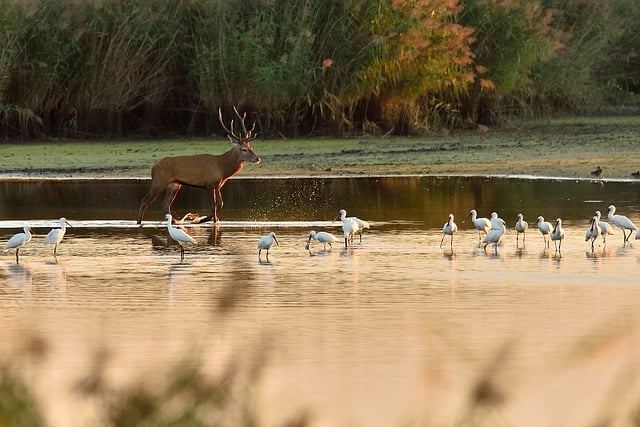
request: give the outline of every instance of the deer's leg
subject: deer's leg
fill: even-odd
[[[221,191],[221,187],[218,187],[214,189],[214,194],[215,196],[213,206],[213,216],[214,222],[219,222],[219,218],[217,216],[217,211],[222,208],[224,203],[223,202]]]
[[[158,196],[162,190],[157,190],[152,188],[147,195],[144,196],[141,202],[137,218],[137,224],[141,224],[142,219],[145,212],[149,204],[151,204]]]
[[[208,216],[199,220],[198,223],[204,223],[202,222],[212,221],[215,223],[219,222],[219,218],[217,216],[217,211],[222,208],[223,204],[222,196],[220,190],[221,186],[216,187],[210,186],[205,188],[210,195],[211,199],[211,214]]]
[[[222,196],[220,190],[221,187],[208,187],[207,190],[211,196],[211,215],[205,218],[201,222],[212,221],[215,223],[219,222],[219,218],[217,216],[217,211],[222,208],[223,204]]]
[[[173,215],[171,211],[171,205],[175,199],[182,186],[181,184],[177,183],[170,183],[166,188],[166,194],[164,199],[162,203],[163,212],[168,213]]]

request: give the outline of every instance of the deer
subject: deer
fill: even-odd
[[[165,195],[162,205],[164,215],[171,214],[171,205],[183,185],[204,189],[211,195],[211,213],[197,222],[219,221],[217,213],[223,206],[223,200],[221,190],[228,179],[240,172],[246,162],[260,163],[260,157],[255,154],[250,144],[257,136],[254,132],[255,124],[248,131],[245,124],[246,112],[241,115],[234,105],[233,110],[241,125],[242,130],[238,135],[234,127],[234,120],[231,120],[229,129],[225,124],[222,117],[222,109],[218,109],[218,118],[230,141],[233,145],[231,149],[221,155],[204,154],[164,157],[153,165],[151,171],[151,188],[141,201],[137,218],[137,224],[141,224],[145,212],[148,206],[164,191]]]

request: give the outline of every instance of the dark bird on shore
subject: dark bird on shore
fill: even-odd
[[[640,171],[636,171],[636,172],[631,173],[632,177],[637,178],[637,179],[640,178]]]
[[[603,169],[599,166],[597,166],[596,170],[590,172],[591,176],[598,178],[602,175],[603,171]]]

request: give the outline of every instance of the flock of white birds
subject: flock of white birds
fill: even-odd
[[[355,234],[359,234],[361,242],[362,240],[361,232],[369,227],[369,223],[356,217],[346,217],[346,210],[341,210],[336,218],[341,220],[343,225],[345,247],[352,242]],[[167,228],[170,237],[179,244],[180,250],[181,260],[184,260],[184,245],[188,243],[195,244],[198,242],[184,230],[173,226],[173,219],[171,214],[166,214]],[[4,246],[4,251],[6,252],[15,248],[16,263],[19,263],[19,255],[20,249],[27,245],[32,239],[31,226],[25,225],[22,233],[18,233],[12,236]],[[67,226],[72,227],[64,217],[59,219],[60,228],[55,228],[50,231],[45,238],[44,245],[54,245],[53,256],[57,257],[57,248],[65,234]],[[274,232],[271,232],[266,235],[259,238],[257,247],[259,260],[261,260],[262,251],[265,250],[266,254],[266,259],[268,262],[269,252],[274,243],[278,246],[278,241]],[[324,244],[325,250],[327,244],[331,247],[332,243],[339,239],[332,234],[327,232],[320,232],[310,231],[306,247],[307,250],[309,248],[311,240],[314,239]]]
[[[508,228],[505,221],[494,211],[490,219],[477,217],[477,211],[472,209],[463,221],[470,217],[474,226],[478,231],[479,243],[484,244],[484,251],[489,244],[494,244],[495,251]],[[565,237],[565,232],[562,226],[562,218],[557,218],[554,225],[546,221],[543,216],[538,216],[534,225],[541,233],[545,243],[545,247],[549,247],[550,241],[554,242],[556,252],[561,251],[562,241]],[[601,237],[606,245],[606,236],[613,234],[612,227],[607,223],[601,220],[601,211],[595,211],[585,235],[585,241],[591,241],[591,248],[594,249],[594,244],[597,238]],[[637,231],[635,239],[640,240],[640,234],[637,227],[627,216],[617,214],[615,205],[610,205],[607,210],[606,215],[613,224],[622,230],[623,236],[623,243],[627,243],[633,232]],[[450,247],[453,248],[453,234],[458,230],[453,214],[449,214],[448,220],[443,227],[443,234],[440,246],[442,248],[446,235],[450,236]],[[523,234],[523,243],[529,226],[520,212],[514,226],[516,233],[516,244],[518,244],[519,234]],[[481,237],[484,232],[484,238]]]
[[[480,244],[484,244],[483,249],[492,243],[496,250],[508,228],[505,221],[494,211],[489,218],[478,217],[476,210],[472,209],[466,216],[463,221],[470,217],[474,227],[478,232],[478,239]],[[542,216],[538,216],[534,225],[542,235],[547,248],[553,240],[556,251],[560,251],[565,232],[562,227],[562,218],[557,218],[554,225],[546,221]],[[354,237],[357,233],[362,242],[362,231],[369,228],[369,223],[356,217],[347,217],[345,209],[339,211],[338,215],[334,220],[341,220],[345,249],[353,242]],[[596,211],[591,219],[591,223],[585,234],[585,241],[591,241],[592,251],[594,247],[594,243],[600,236],[606,245],[606,236],[613,234],[611,226],[602,220],[600,211]],[[624,243],[628,242],[633,232],[637,231],[635,239],[640,240],[640,233],[637,226],[627,217],[616,213],[616,207],[611,204],[607,210],[606,215],[613,224],[622,230]],[[170,237],[180,245],[181,260],[184,260],[184,245],[188,243],[194,244],[198,242],[185,231],[173,226],[173,220],[171,214],[166,214],[167,228]],[[19,252],[32,238],[30,226],[25,225],[22,233],[13,235],[4,246],[4,252],[15,249],[16,262],[19,263]],[[46,236],[44,241],[45,245],[54,245],[53,256],[57,257],[57,249],[65,234],[67,226],[72,227],[64,217],[59,219],[60,227],[52,229]],[[316,240],[323,244],[325,250],[338,240],[336,236],[328,232],[310,231],[305,249],[309,249],[312,240]],[[279,245],[275,232],[270,232],[258,239],[258,257],[261,261],[262,251],[266,251],[266,260],[269,260],[269,251],[274,244]],[[453,236],[458,229],[453,214],[449,214],[447,222],[443,226],[440,247],[442,248],[446,236],[450,236],[450,248],[453,249]],[[520,233],[524,242],[529,225],[524,219],[523,215],[519,213],[514,227],[516,231],[516,243],[518,244]]]
[[[24,225],[22,233],[18,233],[12,236],[4,246],[4,251],[7,252],[11,249],[15,249],[16,262],[19,262],[19,250],[32,240],[31,227],[28,225]],[[71,227],[71,226],[64,217],[59,219],[60,227],[51,230],[46,236],[44,241],[45,245],[54,245],[54,257],[57,256],[57,249],[65,234],[67,226]]]

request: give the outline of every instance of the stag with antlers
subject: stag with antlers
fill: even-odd
[[[236,133],[232,119],[229,128],[224,124],[221,108],[219,111],[219,120],[233,146],[229,151],[219,155],[203,154],[183,156],[165,157],[154,164],[151,171],[152,180],[150,190],[141,201],[136,223],[141,224],[143,216],[149,204],[153,202],[161,192],[166,191],[162,204],[163,214],[171,213],[171,205],[183,185],[205,189],[211,196],[211,215],[204,218],[198,222],[205,222],[211,220],[218,223],[217,211],[223,207],[221,189],[228,179],[241,171],[246,161],[260,163],[260,158],[253,151],[249,143],[257,137],[254,133],[255,123],[248,131],[245,124],[246,112],[242,116],[234,106],[235,115],[239,119],[242,130],[240,134]]]

